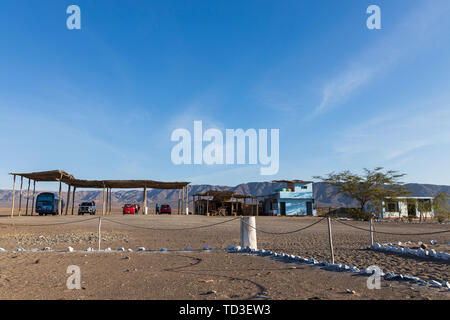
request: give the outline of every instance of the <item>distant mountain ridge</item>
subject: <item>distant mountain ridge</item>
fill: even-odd
[[[234,187],[227,186],[205,185],[191,185],[189,192],[189,201],[192,202],[192,195],[209,190],[229,190],[237,193],[258,196],[271,194],[274,189],[280,188],[282,184],[267,182],[251,182],[238,185]],[[343,196],[333,194],[333,187],[322,183],[314,183],[314,193],[316,204],[323,207],[356,207],[357,203],[353,200]],[[178,190],[170,190],[148,189],[148,196],[149,206],[156,204],[169,204],[176,208],[178,197]],[[441,192],[446,192],[450,195],[450,186],[444,185],[439,185],[410,183],[404,185],[412,191],[411,196],[434,196]],[[143,196],[143,190],[120,190],[112,192],[112,206],[120,206],[126,203],[138,203],[142,202]],[[103,192],[100,190],[93,190],[89,191],[77,191],[76,198],[76,204],[84,201],[96,201],[99,206],[103,198]],[[0,190],[0,207],[7,207],[11,205],[12,195],[12,190]],[[25,206],[26,200],[26,190],[23,190],[22,205]],[[18,205],[19,192],[16,190],[16,209]]]

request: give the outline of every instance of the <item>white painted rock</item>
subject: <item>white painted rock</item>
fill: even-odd
[[[25,249],[24,248],[19,246],[16,250],[17,251],[24,251]]]
[[[437,281],[433,280],[430,280],[429,282],[430,286],[438,288],[441,288],[442,286],[442,284]]]
[[[74,250],[75,249],[69,246],[67,249],[68,252],[73,252]]]
[[[88,252],[93,252],[94,250],[94,249],[90,247],[85,250]]]
[[[450,282],[446,281],[442,282],[442,287],[450,289]]]
[[[5,252],[6,250],[4,248],[0,248],[0,252]]]
[[[125,248],[121,247],[122,248],[118,248],[117,251],[121,251],[121,252],[125,251]]]
[[[43,251],[49,251],[53,250],[49,247],[45,247],[44,249],[43,247]]]
[[[432,245],[434,245],[438,242],[435,240],[431,240],[430,243]]]
[[[169,251],[168,250],[167,248],[161,248],[160,251],[165,252]]]
[[[236,251],[240,251],[243,249],[239,246],[236,246],[235,249]]]
[[[129,247],[128,252],[133,252],[133,249],[130,248]]]
[[[111,248],[107,248],[106,247],[105,252],[110,252],[113,250]]]
[[[139,246],[138,251],[142,251],[140,252],[145,251],[146,251],[145,247],[140,247]]]

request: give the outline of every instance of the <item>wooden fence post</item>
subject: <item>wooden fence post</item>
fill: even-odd
[[[242,217],[241,219],[240,230],[240,246],[243,248],[249,247],[250,248],[257,250],[257,246],[256,225],[256,220],[254,216],[250,217]]]
[[[331,259],[331,263],[333,264],[335,263],[334,254],[332,239],[331,223],[331,219],[328,215],[327,219],[328,223],[328,229],[329,241],[330,249]]]
[[[373,224],[373,217],[371,217],[370,220],[370,244],[372,248],[374,244]]]

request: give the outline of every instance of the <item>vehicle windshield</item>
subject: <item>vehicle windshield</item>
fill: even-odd
[[[90,202],[85,202],[81,203],[81,206],[92,206],[94,205]]]
[[[40,195],[37,197],[37,201],[40,202],[52,202],[54,200],[54,196],[52,195]]]
[[[125,207],[127,208],[134,207],[134,205],[130,204],[125,204],[124,208]]]

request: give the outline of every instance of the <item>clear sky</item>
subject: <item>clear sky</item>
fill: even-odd
[[[417,1],[345,0],[338,1],[270,0],[128,1],[70,0],[22,1],[4,0],[0,10],[0,145],[0,188],[11,188],[10,171],[20,172],[63,169],[81,179],[146,179],[232,185],[253,181],[269,181],[276,178],[308,179],[313,176],[346,169],[356,171],[381,166],[407,173],[404,181],[450,185],[450,0]],[[233,129],[263,128],[280,130],[280,167],[277,176],[260,176],[259,166],[217,165],[174,165],[170,157],[174,142],[169,141],[172,131],[178,127],[193,131],[193,120],[202,120],[204,128]],[[366,9],[371,3],[381,7],[382,30],[368,30]],[[81,30],[68,30],[66,9],[71,3],[81,7]]]

